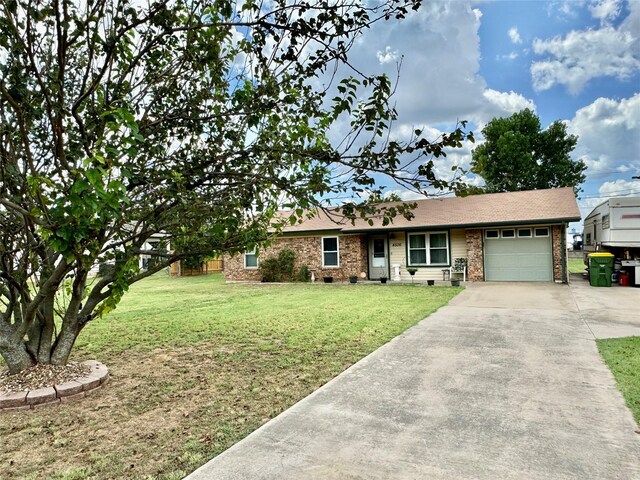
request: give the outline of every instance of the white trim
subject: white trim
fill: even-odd
[[[539,227],[534,227],[534,231],[535,237],[539,238],[542,237],[549,237],[550,235],[550,227],[546,226],[543,226]],[[547,233],[545,234],[540,234],[540,236],[537,232],[538,229],[546,229]]]
[[[548,225],[534,225],[517,225],[499,228],[492,228],[484,229],[484,238],[487,240],[501,240],[524,239],[528,239],[537,237],[542,238],[551,237],[551,230],[552,226]],[[547,229],[547,235],[536,235],[535,231],[539,229]],[[523,236],[519,234],[523,230],[531,230],[531,236]],[[514,231],[514,237],[505,236],[504,231]],[[489,237],[487,232],[498,232],[498,237]]]
[[[423,232],[407,233],[407,266],[414,267],[439,266],[445,266],[450,265],[450,236],[448,231],[427,231]],[[431,247],[430,236],[436,234],[444,234],[446,241],[446,261],[443,263],[431,263]],[[419,236],[419,235],[425,238],[426,263],[411,263],[411,251],[422,251],[422,248],[411,248],[411,236]],[[444,247],[434,247],[434,249],[442,250]]]
[[[251,270],[255,270],[259,268],[259,260],[258,255],[255,249],[252,251],[246,251],[243,255],[244,265],[244,269]],[[247,266],[247,255],[252,255],[256,257],[256,266]]]
[[[428,266],[429,264],[428,244],[427,233],[407,233],[407,266]],[[411,254],[412,250],[419,251],[425,251],[425,255],[426,263],[413,263],[411,260]],[[424,248],[411,248],[411,236],[424,236],[424,244],[425,244]]]
[[[324,268],[330,269],[333,268],[340,268],[340,237],[336,236],[328,236],[324,237],[321,237],[321,244],[322,266]],[[325,253],[336,253],[337,261],[337,265],[325,265]],[[325,250],[324,241],[326,239],[336,239],[336,246],[337,250]]]

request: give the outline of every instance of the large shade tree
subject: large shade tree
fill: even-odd
[[[508,117],[492,119],[482,130],[485,141],[472,151],[471,171],[481,176],[485,182],[485,187],[462,189],[461,193],[500,192],[565,187],[573,187],[577,193],[585,179],[586,166],[582,160],[573,160],[570,155],[576,145],[578,138],[568,133],[565,124],[557,120],[543,130],[538,116],[527,108]]]
[[[463,126],[440,138],[425,140],[417,130],[412,137],[396,141],[388,134],[397,114],[389,101],[394,87],[386,76],[369,76],[350,65],[347,54],[359,35],[374,22],[400,19],[420,4],[415,0],[382,0],[375,2],[284,0],[133,2],[126,0],[0,0],[0,351],[11,373],[39,363],[66,364],[77,336],[87,324],[115,307],[130,285],[180,259],[215,252],[239,252],[262,244],[279,225],[276,213],[280,207],[291,207],[293,222],[332,198],[350,196],[359,199],[342,203],[341,212],[349,218],[378,212],[381,192],[375,182],[381,174],[406,187],[418,190],[448,185],[434,176],[434,162],[445,148],[459,146],[466,137]],[[174,248],[168,252],[144,249],[150,237],[159,235]],[[379,212],[387,220],[397,214],[411,215],[405,204]],[[140,254],[154,254],[156,259],[145,271],[138,268]],[[114,266],[93,279],[95,266],[106,261]]]

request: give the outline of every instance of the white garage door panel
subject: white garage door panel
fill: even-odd
[[[552,281],[552,254],[550,237],[540,237],[536,238],[494,239],[485,239],[485,275],[487,281]]]

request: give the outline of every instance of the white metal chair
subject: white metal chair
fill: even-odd
[[[466,259],[455,259],[453,265],[449,267],[449,278],[451,278],[454,273],[462,274],[463,278],[463,282],[466,282],[466,274],[467,272]]]

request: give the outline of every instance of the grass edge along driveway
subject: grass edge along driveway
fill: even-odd
[[[606,364],[612,372],[619,390],[625,399],[627,405],[632,412],[640,431],[640,336],[618,338],[597,340],[597,345],[600,353]]]
[[[447,303],[461,288],[412,285],[351,284],[226,285],[220,275],[174,279],[158,274],[133,286],[115,311],[87,327],[80,337],[73,360],[98,359],[110,367],[111,381],[105,388],[77,403],[36,411],[0,415],[0,436],[3,440],[0,464],[11,466],[3,471],[3,478],[102,479],[119,478],[180,479],[301,399],[374,350]]]

